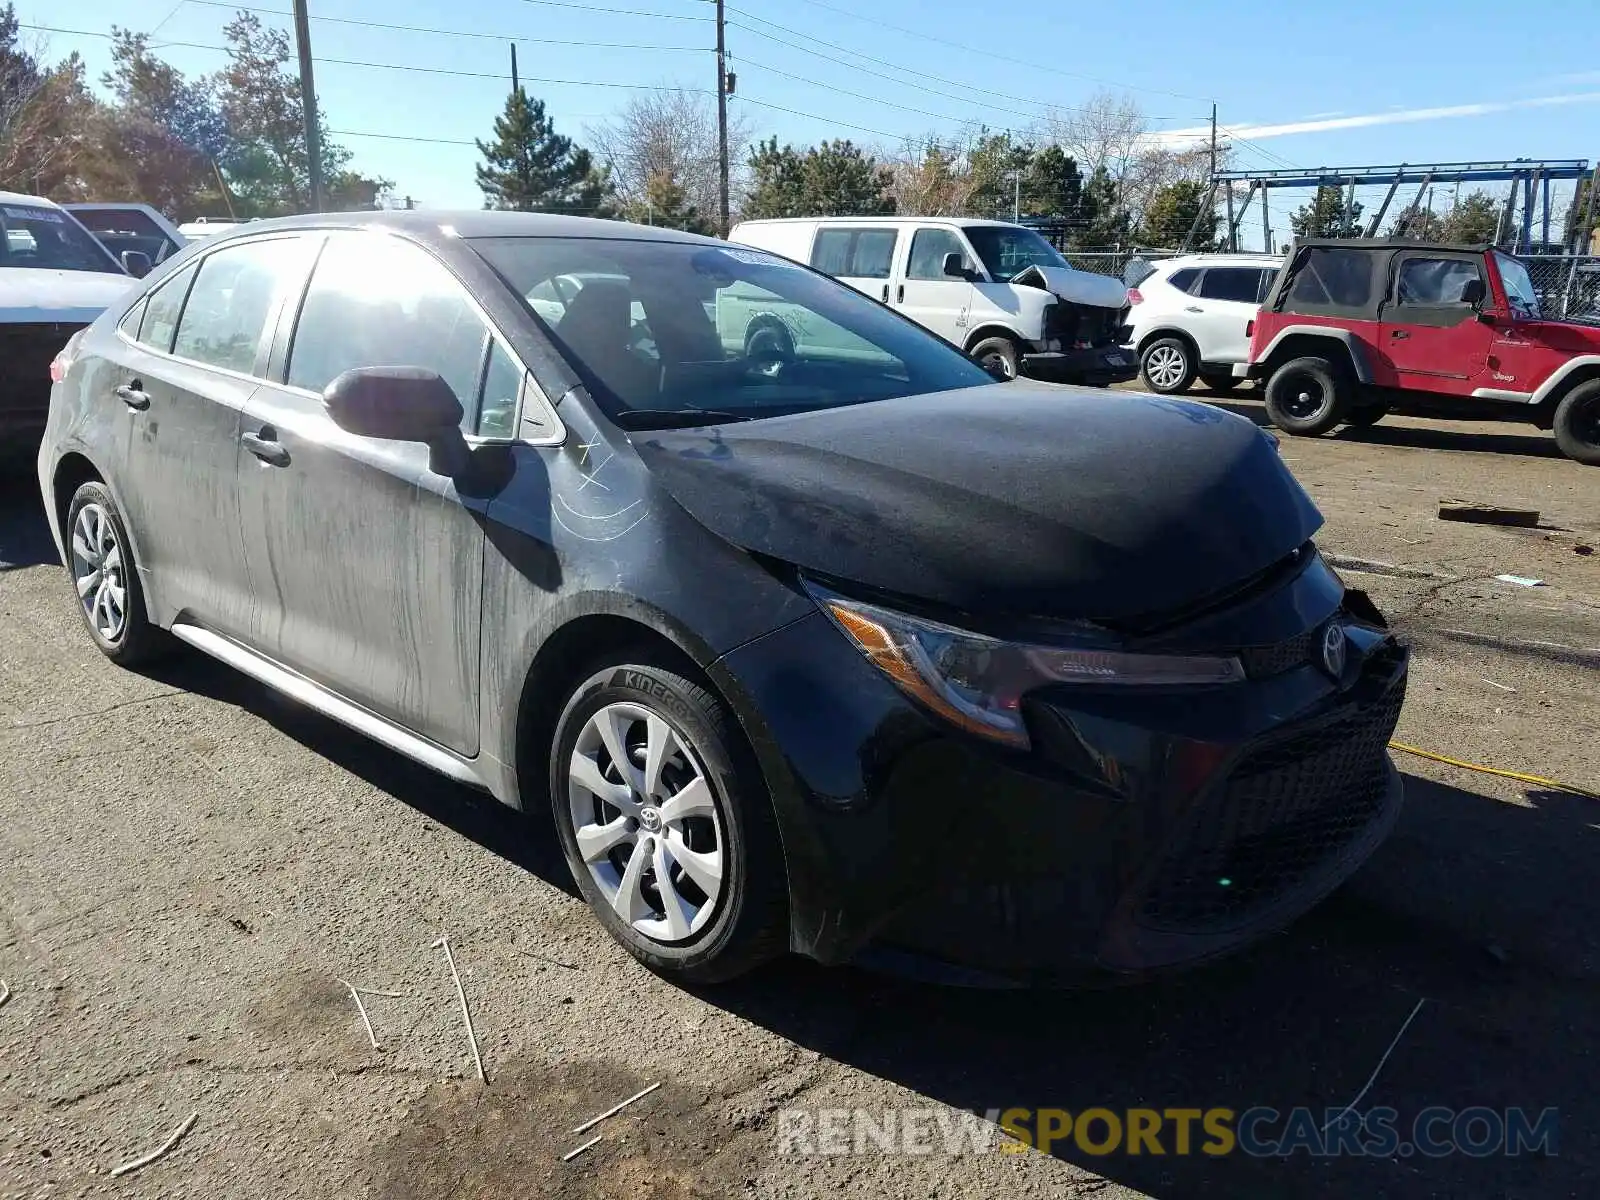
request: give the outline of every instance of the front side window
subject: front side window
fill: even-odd
[[[129,250],[145,253],[153,263],[159,263],[181,248],[146,212],[136,208],[111,208],[107,209],[72,209],[73,217],[92,233],[101,244],[115,256]]]
[[[1037,232],[1020,227],[1000,225],[996,226],[968,226],[965,232],[988,273],[994,280],[1009,280],[1030,266],[1059,267],[1069,266],[1060,253]]]
[[[10,203],[0,205],[0,268],[28,268],[125,274],[120,265],[99,243],[65,212],[54,208],[32,205]]]
[[[1467,286],[1481,278],[1477,262],[1462,259],[1413,257],[1402,261],[1397,279],[1396,296],[1398,304],[1413,306],[1465,305],[1464,293]]]
[[[488,364],[485,372],[481,405],[477,418],[475,430],[481,437],[508,438],[514,435],[518,404],[524,380],[524,368],[497,340],[491,340]]]
[[[1496,251],[1495,258],[1513,315],[1523,319],[1541,319],[1541,306],[1529,273],[1524,262]]]
[[[916,231],[912,239],[906,277],[915,280],[935,280],[956,282],[953,278],[945,274],[944,267],[945,258],[951,253],[960,254],[965,261],[965,249],[958,236],[951,230],[939,228],[924,228]]]
[[[259,347],[275,316],[286,287],[302,279],[308,256],[315,248],[315,240],[303,237],[257,240],[223,248],[205,257],[182,312],[172,350],[175,355],[212,366],[247,374],[253,372]]]
[[[1262,272],[1256,268],[1213,267],[1207,269],[1198,294],[1204,298],[1226,301],[1254,304],[1258,303]]]
[[[144,314],[138,329],[137,341],[161,352],[171,352],[179,317],[196,271],[195,265],[190,265],[167,279],[150,294],[144,306]]]
[[[342,372],[362,367],[407,366],[434,371],[449,384],[468,415],[474,410],[489,330],[462,286],[441,263],[419,247],[387,234],[355,233],[331,237],[315,266],[297,323],[288,366],[288,384],[319,393]]]
[[[851,288],[763,251],[691,242],[590,238],[506,237],[473,239],[471,244],[522,297],[534,296],[544,282],[577,273],[593,278],[548,328],[553,339],[608,416],[629,429],[712,423],[826,408],[992,383],[990,376],[960,352]]]

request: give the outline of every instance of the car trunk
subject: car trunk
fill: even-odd
[[[50,364],[74,333],[84,327],[80,324],[47,322],[0,324],[0,438],[8,443],[14,438],[37,437],[45,426],[51,386]]]

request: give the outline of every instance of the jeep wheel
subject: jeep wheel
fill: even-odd
[[[1344,420],[1350,404],[1350,390],[1335,365],[1321,357],[1305,357],[1287,361],[1273,373],[1265,389],[1265,405],[1271,422],[1284,432],[1297,436],[1319,436],[1331,430]]]
[[[600,667],[574,689],[556,725],[549,766],[550,798],[559,839],[578,888],[608,932],[647,967],[680,980],[707,983],[729,979],[780,953],[787,944],[787,884],[771,799],[721,702],[703,686],[637,652]]]
[[[1161,394],[1173,394],[1187,391],[1195,379],[1198,364],[1188,345],[1180,338],[1166,337],[1151,342],[1141,354],[1141,372],[1149,389]]]
[[[1561,402],[1554,415],[1553,428],[1558,445],[1564,454],[1578,462],[1590,465],[1600,466],[1600,380],[1592,380],[1573,389]]]

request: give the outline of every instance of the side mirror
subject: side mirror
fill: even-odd
[[[1463,285],[1460,298],[1461,302],[1467,304],[1475,306],[1482,303],[1486,294],[1484,281],[1479,277],[1468,281]]]
[[[1498,322],[1498,314],[1492,311],[1479,311],[1476,315],[1476,319],[1481,323],[1492,326]]]
[[[964,255],[958,252],[952,252],[945,255],[943,261],[943,274],[946,276],[965,280],[970,278],[972,274],[967,265]]]
[[[323,392],[324,405],[332,420],[342,429],[361,436],[387,440],[433,443],[448,439],[452,433],[458,432],[464,409],[450,387],[436,372],[419,367],[368,367],[349,370],[336,377]]]
[[[143,252],[130,250],[121,252],[120,261],[125,271],[130,275],[136,278],[142,278],[148,275],[153,267],[152,261],[149,255]]]

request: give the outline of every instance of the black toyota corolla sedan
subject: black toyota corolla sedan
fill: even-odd
[[[131,667],[178,639],[513,809],[550,814],[577,884],[607,930],[650,967],[685,980],[723,980],[788,949],[831,963],[870,955],[972,982],[1027,982],[1153,970],[1219,954],[1286,923],[1351,874],[1392,826],[1402,789],[1385,749],[1402,701],[1408,659],[1364,595],[1346,591],[1311,542],[1321,518],[1264,435],[1245,419],[1183,400],[995,381],[957,351],[875,301],[791,261],[713,240],[610,222],[513,213],[400,213],[263,222],[187,247],[70,343],[59,357],[38,478],[88,634],[108,657]]]

